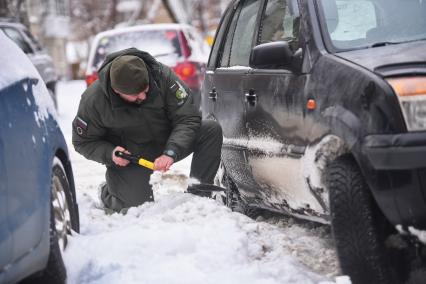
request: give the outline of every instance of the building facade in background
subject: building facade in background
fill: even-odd
[[[68,77],[70,71],[69,70],[66,53],[66,46],[70,31],[70,0],[33,0],[29,1],[26,1],[26,7],[30,28],[32,32],[42,43],[52,57],[55,65],[56,71],[61,78]]]

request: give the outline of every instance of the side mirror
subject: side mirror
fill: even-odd
[[[250,56],[249,66],[253,68],[260,68],[258,69],[267,68],[292,67],[293,53],[290,48],[287,42],[281,41],[266,43],[255,46],[252,50]]]

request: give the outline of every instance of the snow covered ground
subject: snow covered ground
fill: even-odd
[[[345,276],[336,277],[338,273],[336,258],[328,226],[299,222],[291,218],[275,216],[255,221],[243,215],[233,212],[215,200],[197,197],[183,192],[187,185],[190,161],[185,160],[178,163],[166,174],[155,173],[151,181],[154,186],[155,202],[130,209],[126,215],[117,214],[107,215],[97,207],[97,187],[104,179],[105,168],[101,165],[87,160],[73,150],[71,142],[71,122],[76,113],[80,96],[85,87],[84,81],[60,82],[58,88],[59,120],[68,144],[73,166],[77,191],[77,197],[80,209],[81,233],[73,236],[65,255],[69,284],[80,283],[106,284],[115,283],[180,283],[184,284],[197,283],[247,284],[258,283],[266,284],[281,283],[330,283],[347,284],[351,281]]]

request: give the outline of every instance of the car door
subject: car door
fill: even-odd
[[[8,201],[9,197],[7,188],[6,183],[7,172],[6,166],[6,162],[4,158],[4,129],[7,125],[0,123],[0,283],[2,283],[4,268],[10,262],[12,253],[12,241],[11,234],[8,221]],[[5,113],[5,105],[0,102],[0,121],[6,121],[7,119]],[[0,90],[0,101],[2,96],[2,90]]]
[[[312,195],[306,183],[303,161],[308,139],[305,129],[305,122],[304,118],[306,103],[302,90],[306,80],[306,75],[294,73],[292,67],[278,67],[258,69],[251,69],[244,86],[246,115],[246,123],[249,140],[248,162],[254,179],[261,188],[257,193],[267,206],[278,208],[286,207],[292,211],[304,209],[308,206],[320,210],[318,202]],[[266,0],[260,21],[257,39],[257,44],[279,41],[287,41],[293,52],[300,52],[299,39],[299,12],[297,0]]]
[[[257,17],[260,6],[260,1],[252,0],[235,1],[235,5],[230,7],[222,21],[210,57],[204,85],[203,112],[207,118],[216,119],[222,127],[224,139],[222,151],[222,161],[228,174],[244,195],[251,196],[255,187],[250,170],[247,165],[246,155],[248,139],[245,123],[245,108],[243,88],[245,79],[249,70],[248,63],[248,57],[251,49]]]
[[[49,197],[50,191],[50,176],[49,157],[46,150],[49,146],[47,140],[47,127],[42,116],[43,110],[39,109],[34,96],[38,91],[46,91],[42,87],[43,82],[38,79],[26,78],[11,85],[3,90],[0,99],[2,122],[2,156],[6,170],[3,174],[8,193],[8,220],[13,240],[12,250],[13,260],[17,260],[27,254],[40,242],[42,235],[47,233],[44,224],[46,224],[47,212],[45,202]]]

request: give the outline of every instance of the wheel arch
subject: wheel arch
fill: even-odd
[[[323,112],[323,117],[331,133],[341,138],[350,149],[358,146],[361,137],[363,132],[362,128],[362,124],[359,118],[351,111],[341,106],[331,106],[327,108]]]
[[[356,165],[359,169],[365,181],[367,181],[366,174],[369,172],[363,170],[363,162],[362,158],[357,151],[357,147],[355,143],[350,144],[347,139],[348,135],[354,135],[348,132],[344,135],[341,133],[348,130],[343,128],[341,128],[336,131],[336,129],[332,130],[331,133],[325,136],[315,144],[307,148],[303,162],[304,164],[306,181],[312,193],[320,203],[328,214],[330,214],[329,195],[330,190],[326,181],[327,172],[331,164],[337,160],[345,157],[353,160]],[[374,198],[374,195],[371,187],[368,187]],[[354,140],[348,140],[351,142]]]
[[[71,163],[66,152],[62,149],[57,149],[55,156],[56,157],[60,160],[64,168],[66,176],[68,180],[70,187],[71,193],[78,212],[78,205],[77,201],[75,184],[74,179]],[[80,221],[77,213],[77,219],[76,221],[78,229],[80,226]],[[78,230],[77,233],[79,233]]]
[[[325,123],[330,131],[330,135],[338,138],[343,146],[346,150],[341,152],[341,155],[337,155],[335,159],[343,155],[349,155],[353,157],[362,174],[368,183],[367,175],[371,172],[372,169],[370,164],[362,152],[362,144],[363,138],[366,134],[365,129],[359,117],[351,111],[341,106],[332,106],[324,109],[323,115]],[[371,184],[369,184],[371,189]]]

